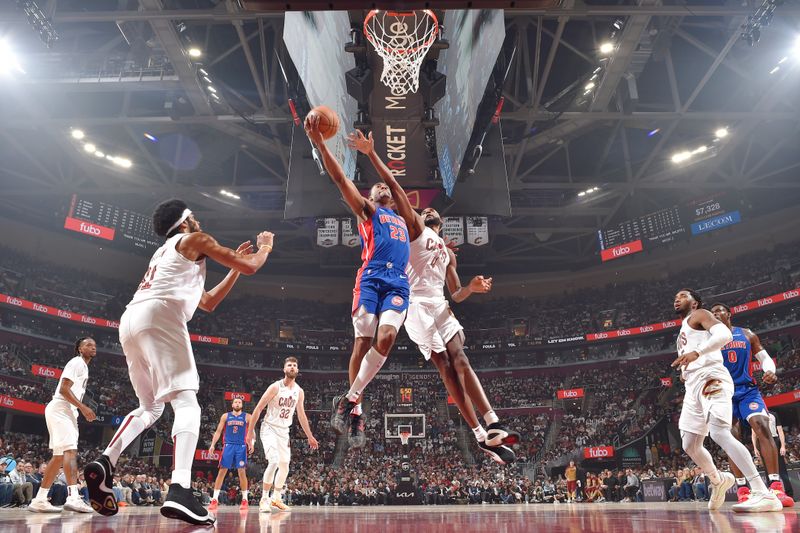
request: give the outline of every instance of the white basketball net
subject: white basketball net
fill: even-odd
[[[435,40],[439,29],[437,18],[431,10],[421,10],[406,12],[400,12],[380,10],[371,10],[364,21],[364,33],[383,60],[383,68],[381,80],[395,96],[402,96],[410,92],[417,92],[419,84],[419,73],[422,61]]]

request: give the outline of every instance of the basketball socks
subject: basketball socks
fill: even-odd
[[[49,486],[48,488],[40,487],[36,495],[35,499],[40,500],[46,500],[49,492]]]
[[[476,426],[478,427],[472,428],[472,430],[478,442],[485,442],[486,439],[488,435],[487,434],[486,430],[480,425]]]
[[[174,421],[172,432],[174,447],[174,463],[172,475],[172,482],[180,485],[186,489],[191,489],[191,469],[198,439],[201,414],[201,409],[197,401],[195,391],[185,390],[177,393],[170,402],[174,412]]]
[[[486,423],[488,425],[499,422],[499,418],[496,414],[494,410],[493,409],[488,411],[483,415],[483,416]]]
[[[221,491],[220,489],[215,489],[213,493],[213,499],[215,500],[219,500],[219,496]]]
[[[243,501],[247,501],[249,496],[249,490],[244,490],[243,492],[242,490],[242,495]]]
[[[736,483],[738,487],[742,487],[747,485],[747,481],[746,478],[742,477],[743,478],[736,478]]]
[[[346,396],[351,402],[356,402],[361,395],[364,389],[378,373],[385,362],[387,358],[381,355],[373,346],[367,353],[361,363],[359,371],[351,387]]]
[[[353,409],[350,413],[354,416],[361,416],[363,412],[362,409],[361,403],[358,403]]]
[[[283,489],[281,489],[275,488],[272,494],[272,500],[283,501]]]
[[[781,480],[780,475],[778,474],[768,474],[768,479],[770,483],[775,482],[780,482]]]
[[[68,497],[71,499],[77,498],[81,498],[79,491],[79,485],[72,485],[68,486]]]

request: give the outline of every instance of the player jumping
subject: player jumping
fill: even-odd
[[[708,505],[709,510],[719,509],[724,504],[726,491],[735,484],[735,478],[730,472],[718,472],[711,455],[702,445],[707,433],[725,451],[729,458],[743,472],[753,491],[749,499],[734,505],[732,510],[739,512],[781,511],[783,506],[774,494],[769,491],[760,477],[747,448],[732,435],[731,427],[734,386],[731,376],[723,364],[721,348],[733,340],[731,331],[707,310],[703,309],[701,296],[691,289],[682,289],[675,296],[674,309],[683,320],[677,342],[678,357],[671,366],[681,368],[686,390],[679,422],[683,449],[711,480],[713,490]]]
[[[364,198],[353,183],[346,178],[341,166],[326,146],[319,130],[319,116],[309,115],[305,122],[305,130],[310,140],[319,150],[325,168],[358,220],[362,246],[362,265],[356,276],[353,302],[351,310],[355,334],[355,340],[349,366],[350,391],[333,399],[331,426],[338,435],[347,431],[347,418],[350,414],[350,445],[358,447],[365,443],[360,402],[364,389],[385,363],[407,313],[409,292],[409,283],[405,272],[409,254],[409,238],[405,221],[391,209],[393,198],[389,187],[382,182],[371,187],[369,200]],[[374,152],[370,160],[382,164]],[[373,347],[373,336],[377,340]]]
[[[318,449],[318,442],[313,435],[304,410],[304,390],[295,382],[299,371],[296,357],[286,357],[284,364],[284,378],[275,382],[269,386],[260,399],[252,415],[251,423],[248,427],[246,440],[250,453],[254,448],[254,430],[263,410],[267,407],[267,414],[261,428],[260,435],[268,464],[263,476],[263,490],[259,508],[260,512],[277,511],[290,511],[289,507],[284,504],[282,500],[285,483],[289,470],[290,455],[289,432],[296,408],[298,420],[312,450]],[[269,495],[274,481],[274,489],[271,499]]]
[[[86,466],[84,471],[91,505],[99,513],[110,517],[119,511],[112,487],[113,471],[122,452],[143,432],[160,418],[168,401],[175,412],[172,432],[174,451],[172,482],[160,512],[165,517],[179,519],[197,525],[210,525],[216,521],[193,495],[191,488],[191,471],[201,423],[201,409],[197,401],[199,379],[187,326],[197,307],[212,312],[227,295],[241,274],[252,275],[263,266],[272,250],[273,234],[263,231],[257,238],[258,251],[252,254],[253,246],[247,241],[234,250],[219,245],[214,238],[202,231],[199,223],[182,200],[169,200],[159,205],[153,215],[154,233],[166,237],[166,242],[154,253],[146,273],[120,321],[120,339],[126,358],[131,382],[140,406],[126,416],[100,458]],[[207,257],[231,269],[222,281],[208,292],[204,290]]]
[[[410,286],[410,302],[405,326],[411,340],[415,342],[426,359],[434,362],[448,391],[475,435],[480,448],[494,460],[502,464],[513,462],[517,457],[508,445],[520,442],[519,434],[502,426],[487,398],[483,388],[464,351],[464,334],[462,326],[453,314],[444,295],[445,282],[454,302],[462,302],[474,293],[488,293],[491,289],[493,279],[475,275],[467,287],[462,286],[457,271],[456,256],[441,237],[442,219],[434,208],[426,208],[420,216],[413,209],[405,192],[392,173],[376,155],[372,135],[365,137],[361,131],[349,135],[349,145],[369,157],[381,178],[387,185],[408,228],[410,247],[408,274]],[[476,403],[488,426],[485,430],[476,416],[472,401]]]
[[[243,412],[243,400],[236,397],[232,402],[232,411],[222,415],[209,447],[209,454],[213,454],[215,445],[222,435],[223,441],[223,447],[219,465],[218,475],[215,481],[213,497],[209,506],[209,510],[217,510],[218,502],[221,487],[229,469],[236,468],[242,493],[241,510],[248,510],[248,481],[246,472],[247,462],[247,448],[245,438],[246,433],[251,421],[251,415]]]
[[[761,344],[760,338],[749,329],[732,326],[730,308],[722,303],[714,303],[710,309],[716,318],[732,331],[733,340],[722,348],[723,362],[731,375],[735,388],[733,398],[733,434],[741,440],[741,422],[748,424],[757,438],[770,484],[770,488],[786,508],[794,505],[794,500],[785,494],[784,487],[779,474],[778,450],[771,435],[769,416],[765,403],[750,370],[750,363],[753,356],[760,362],[764,373],[764,383],[775,384],[777,380],[775,363]],[[746,480],[734,463],[731,467],[735,475],[738,488],[738,498],[740,502],[749,498],[750,492]]]

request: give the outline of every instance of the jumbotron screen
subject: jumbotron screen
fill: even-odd
[[[162,241],[152,230],[152,218],[147,215],[98,200],[82,198],[77,195],[72,195],[63,227],[89,237],[107,240],[118,246],[138,250],[152,250],[159,247]]]

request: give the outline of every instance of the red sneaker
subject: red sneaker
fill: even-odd
[[[213,511],[217,510],[218,506],[218,500],[216,499],[212,499],[208,507],[209,510]]]
[[[778,498],[781,502],[784,508],[793,507],[795,502],[792,498],[785,494],[784,489],[783,483],[780,481],[773,481],[770,485],[770,489]]]
[[[249,504],[248,500],[243,499],[240,505],[240,510],[244,510],[245,511],[249,509]]]
[[[742,503],[748,500],[750,496],[750,489],[746,486],[740,486],[737,491],[737,493],[738,503]]]

